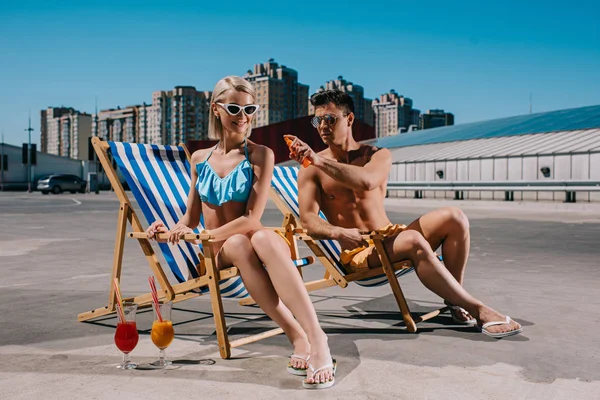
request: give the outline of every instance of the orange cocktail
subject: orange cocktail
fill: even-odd
[[[157,311],[157,304],[153,302],[155,320],[153,322],[151,333],[151,340],[160,351],[159,354],[159,359],[151,363],[152,366],[159,368],[164,368],[172,364],[171,361],[167,360],[165,349],[170,345],[174,338],[174,331],[170,315],[171,316],[172,302],[167,302],[163,304],[158,304],[158,314]]]
[[[162,350],[166,348],[170,345],[173,340],[174,336],[174,332],[171,320],[163,320],[162,322],[155,320],[152,325],[151,335],[151,339],[155,346]]]

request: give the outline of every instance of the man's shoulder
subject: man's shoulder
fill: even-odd
[[[385,148],[379,147],[369,144],[365,144],[361,143],[359,148],[361,152],[363,152],[365,155],[368,154],[372,155],[378,152],[383,151],[389,151]]]

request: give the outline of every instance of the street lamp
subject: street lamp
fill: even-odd
[[[31,183],[31,132],[35,129],[31,128],[31,114],[29,114],[29,121],[28,128],[24,130],[29,132],[28,133],[28,137],[27,158],[27,172],[28,188],[28,192],[31,193],[32,192]]]

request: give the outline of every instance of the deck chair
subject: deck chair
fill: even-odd
[[[178,283],[172,285],[165,274],[125,191],[121,184],[111,158],[127,183],[138,205],[149,224],[160,219],[169,229],[185,214],[190,186],[190,156],[185,146],[164,146],[102,141],[95,137],[92,141],[93,146],[120,203],[111,281],[115,278],[120,280],[125,236],[137,239],[153,273],[160,285],[159,298],[169,301],[178,302],[206,294],[210,297],[219,349],[221,357],[225,359],[231,357],[231,349],[239,346],[282,333],[280,328],[232,341],[228,338],[222,301],[222,297],[240,299],[249,297],[236,267],[220,270],[216,270],[210,235],[202,233],[202,225],[192,234],[188,234],[175,246],[159,242],[159,247],[174,276]],[[111,284],[107,306],[79,314],[78,321],[85,321],[116,312],[116,299],[114,289]],[[150,292],[128,299],[143,307],[150,306],[152,298]],[[298,268],[311,262],[310,257],[295,261]],[[287,237],[294,236],[289,226],[286,231],[280,228]],[[126,234],[127,221],[134,231]],[[201,240],[201,245],[192,244],[193,240]]]
[[[308,291],[315,290],[336,285],[344,288],[351,282],[367,287],[379,286],[389,283],[402,314],[407,330],[414,333],[417,329],[416,323],[430,319],[449,309],[444,307],[413,319],[397,279],[415,270],[410,261],[403,261],[392,264],[382,242],[385,236],[375,233],[363,237],[373,240],[381,261],[382,267],[356,272],[347,271],[345,266],[340,261],[341,248],[336,240],[316,240],[308,235],[299,222],[298,187],[297,183],[298,167],[288,166],[276,166],[271,183],[270,197],[285,217],[285,221],[295,224],[294,230],[300,240],[304,241],[310,249],[321,262],[326,270],[323,279],[305,283]],[[325,215],[320,211],[320,217],[326,220]]]

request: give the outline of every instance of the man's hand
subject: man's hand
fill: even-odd
[[[306,159],[312,162],[314,166],[320,165],[321,157],[307,144],[296,137],[292,135],[284,135],[284,138],[290,139],[292,142],[289,147],[290,147],[290,151],[289,158],[295,160],[301,164]]]
[[[359,229],[355,228],[346,228],[336,227],[334,232],[335,238],[340,244],[343,249],[353,249],[364,246],[367,246],[368,244],[362,237]]]

